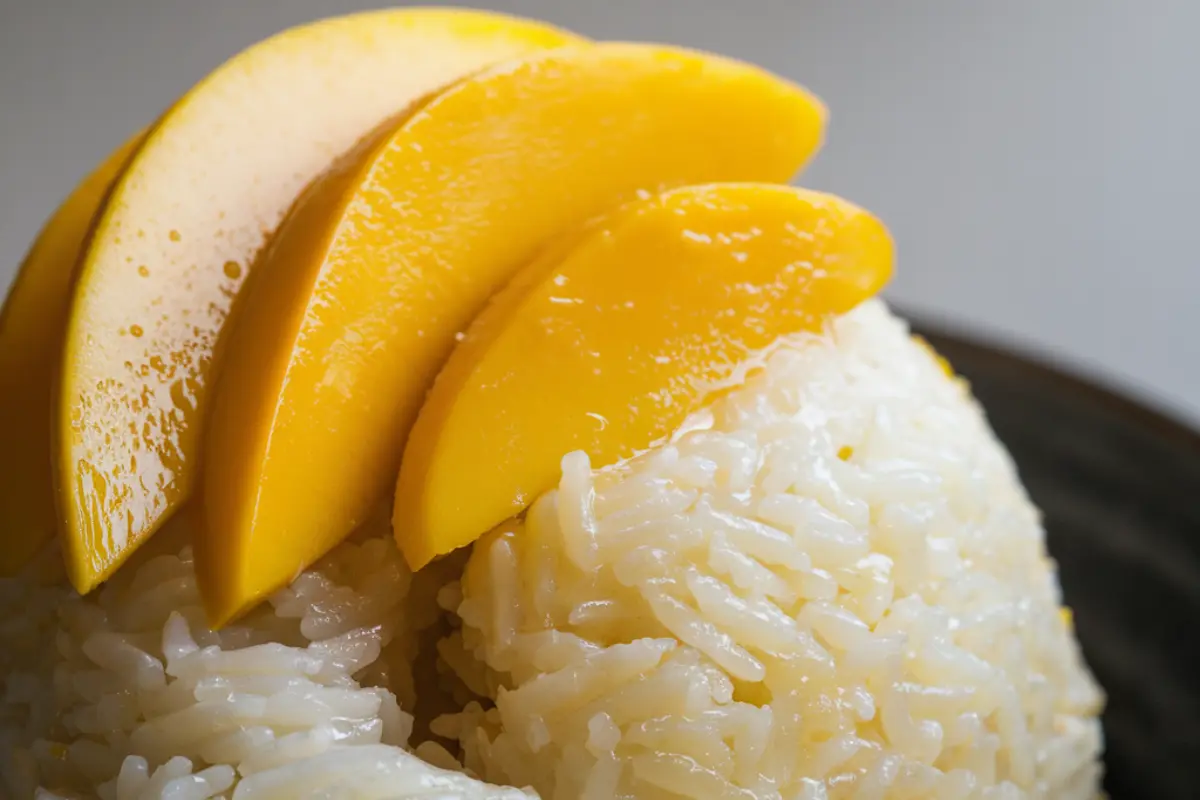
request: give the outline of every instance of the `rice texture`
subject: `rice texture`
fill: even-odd
[[[560,487],[537,502],[525,519],[505,525],[477,543],[461,584],[442,593],[463,626],[441,646],[484,702],[438,724],[462,743],[466,766],[490,781],[533,785],[546,800],[629,798],[1091,798],[1098,792],[1101,695],[1079,657],[1037,512],[965,385],[876,301],[842,318],[828,336],[797,339],[778,349],[744,387],[723,397],[674,442],[617,469],[593,474],[583,453],[565,457]]]
[[[0,798],[135,800],[407,798],[590,800],[748,800],[1093,798],[1099,792],[1102,695],[1081,661],[1037,512],[968,390],[877,301],[840,318],[827,333],[785,340],[669,443],[618,467],[595,471],[581,452],[565,456],[560,486],[466,552],[411,575],[392,540],[388,511],[248,617],[217,633],[207,629],[199,603],[184,514],[89,598],[65,590],[57,552],[19,578],[0,582]]]
[[[422,754],[453,769],[438,768],[407,750],[414,717],[400,707],[416,703],[411,671],[418,632],[435,619],[434,584],[412,576],[394,544],[383,514],[374,530],[342,546],[248,618],[215,634],[205,626],[189,550],[150,557],[124,568],[97,594],[82,599],[32,571],[25,579],[0,584],[0,798],[98,797],[102,800],[204,800],[218,797],[239,800],[454,798],[458,800],[517,800],[527,793],[487,785],[461,774],[453,757],[430,742]],[[186,519],[165,536],[187,538]]]

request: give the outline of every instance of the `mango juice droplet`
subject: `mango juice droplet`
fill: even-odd
[[[171,230],[169,233],[169,237],[170,241],[175,242],[181,241],[181,234],[176,230]]]
[[[240,278],[242,272],[241,267],[236,261],[227,261],[224,265],[224,273],[228,278],[236,280],[236,279]]]
[[[141,337],[144,333],[144,332],[141,326],[135,324],[129,327],[130,334],[136,338]]]
[[[150,271],[148,267],[144,265],[138,266],[138,272],[139,276],[144,277],[149,277]]]

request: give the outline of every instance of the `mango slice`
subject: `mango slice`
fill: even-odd
[[[306,194],[263,258],[238,314],[211,424],[205,478],[206,529],[196,550],[200,584],[212,623],[226,622],[293,577],[367,519],[393,488],[405,436],[437,371],[460,331],[498,288],[551,237],[642,191],[713,179],[787,181],[821,142],[824,114],[821,104],[802,90],[751,66],[695,52],[645,45],[601,44],[542,53],[465,80],[422,106],[386,140],[341,164]]]
[[[0,313],[0,576],[11,576],[50,540],[57,528],[51,464],[52,397],[76,267],[89,229],[103,200],[145,135],[142,131],[119,147],[79,184],[45,224],[22,263]]]
[[[480,12],[403,8],[333,19],[289,31],[254,46],[215,71],[172,108],[151,133],[106,203],[82,266],[69,321],[58,411],[56,460],[69,576],[77,589],[85,593],[111,573],[189,495],[198,473],[199,433],[206,410],[219,332],[255,256],[302,189],[359,139],[418,98],[491,63],[578,39],[546,25]]]
[[[780,186],[733,184],[684,188],[622,207],[532,263],[477,318],[440,373],[410,434],[396,491],[393,526],[398,543],[413,569],[477,539],[555,485],[564,454],[583,449],[597,467],[613,464],[666,439],[714,392],[729,386],[748,359],[786,334],[820,330],[831,316],[845,312],[879,291],[892,274],[893,248],[887,229],[871,215],[834,196]]]

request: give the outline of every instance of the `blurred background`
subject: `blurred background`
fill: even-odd
[[[1200,74],[1200,3],[1184,0],[1008,0],[998,3],[928,0],[465,0],[459,3],[541,17],[595,37],[658,40],[710,49],[759,63],[808,85],[833,110],[828,144],[801,182],[844,195],[882,216],[899,242],[899,274],[888,294],[906,312],[971,334],[1039,353],[1196,424],[1200,422],[1200,219],[1200,115],[1195,81]],[[6,286],[41,223],[81,176],[114,147],[220,62],[255,41],[297,22],[378,5],[350,0],[0,0],[0,286]]]

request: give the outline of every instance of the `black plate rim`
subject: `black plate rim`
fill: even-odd
[[[899,312],[910,324],[917,335],[953,342],[955,346],[971,351],[973,357],[1007,370],[1020,371],[1026,376],[1086,399],[1160,436],[1170,438],[1175,444],[1186,448],[1200,458],[1200,431],[1170,412],[1134,398],[1123,390],[1075,365],[1068,365],[1063,360],[1021,345],[1003,343],[994,338],[966,331],[960,326],[930,320],[919,314]]]

